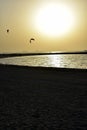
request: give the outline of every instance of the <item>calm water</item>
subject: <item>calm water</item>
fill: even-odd
[[[46,55],[30,56],[14,57],[0,59],[0,63],[5,64],[12,64],[17,65],[32,66],[38,66],[53,67],[58,67],[73,68],[82,68],[87,69],[87,55],[85,54],[67,54],[69,55],[65,54],[67,55],[63,54],[62,55],[60,54],[56,55]]]

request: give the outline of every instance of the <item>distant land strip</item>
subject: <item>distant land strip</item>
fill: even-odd
[[[52,52],[38,53],[4,53],[0,54],[0,58],[14,57],[23,56],[27,56],[40,55],[49,55],[62,54],[87,54],[87,51],[83,51],[79,52]]]

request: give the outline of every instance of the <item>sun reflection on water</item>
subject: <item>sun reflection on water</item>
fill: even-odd
[[[62,57],[61,55],[57,56],[59,55],[50,55],[50,62],[52,66],[57,67],[61,67]]]
[[[45,55],[31,56],[15,57],[4,58],[0,59],[0,63],[3,64],[11,64],[16,65],[31,66],[40,66],[49,67],[53,67],[68,68],[87,68],[87,55],[73,55],[75,54],[71,55],[73,54],[69,55],[63,55],[59,54],[57,55],[51,54],[53,55]]]

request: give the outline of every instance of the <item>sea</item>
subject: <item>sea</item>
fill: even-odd
[[[72,68],[83,69],[87,69],[87,54],[52,54],[50,55],[40,55],[24,56],[11,57],[5,58],[0,58],[0,64],[9,64],[14,65],[29,66],[37,66],[50,67],[65,68]]]

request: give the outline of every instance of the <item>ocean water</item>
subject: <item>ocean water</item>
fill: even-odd
[[[0,59],[0,63],[3,64],[11,64],[15,65],[30,66],[41,66],[50,67],[54,67],[69,68],[80,68],[87,69],[87,54],[57,54],[53,55],[44,55],[24,56],[16,57],[2,58]]]

